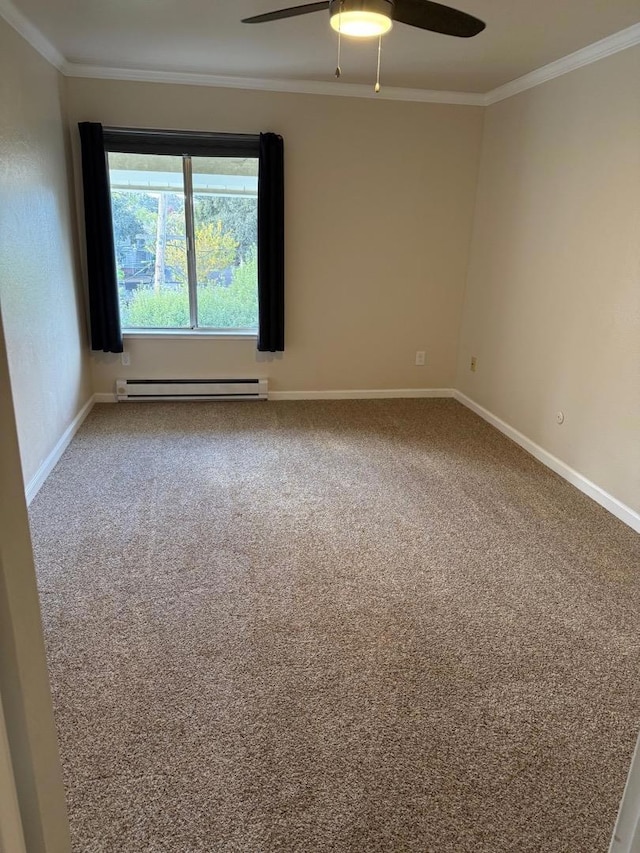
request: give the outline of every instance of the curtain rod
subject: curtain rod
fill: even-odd
[[[217,132],[211,131],[171,130],[163,130],[107,126],[103,126],[103,132],[111,134],[121,134],[133,135],[166,137],[168,138],[177,136],[200,137],[225,137],[240,140],[252,141],[257,139],[260,134],[246,134]]]

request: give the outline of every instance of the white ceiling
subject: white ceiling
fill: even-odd
[[[328,13],[321,12],[261,25],[242,25],[241,18],[304,2],[300,0],[102,0],[13,0],[13,4],[54,46],[69,62],[93,66],[295,81],[332,81],[336,60],[336,36],[330,28]],[[383,38],[382,86],[484,93],[639,22],[640,0],[461,0],[452,4],[486,21],[486,30],[472,39],[457,39],[396,24],[391,33]],[[376,40],[356,41],[343,39],[342,66],[344,82],[372,84],[375,77]]]

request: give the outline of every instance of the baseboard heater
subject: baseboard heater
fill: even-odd
[[[190,400],[266,400],[268,395],[268,379],[139,379],[135,380],[119,379],[116,383],[116,396],[118,401],[167,401]]]

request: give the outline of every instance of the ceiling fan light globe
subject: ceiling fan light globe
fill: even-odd
[[[390,17],[381,13],[361,10],[337,12],[332,13],[330,20],[332,28],[343,35],[359,38],[377,37],[390,31],[393,23]]]

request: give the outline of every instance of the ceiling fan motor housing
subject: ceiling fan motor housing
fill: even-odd
[[[330,16],[336,16],[340,13],[355,12],[377,13],[393,20],[393,16],[394,0],[330,0],[329,6]]]
[[[390,30],[394,21],[425,30],[462,38],[470,38],[483,31],[486,25],[483,21],[458,9],[452,8],[431,0],[318,0],[308,4],[278,10],[244,19],[244,23],[262,23],[329,10],[331,27],[343,35],[365,38],[382,35]]]

